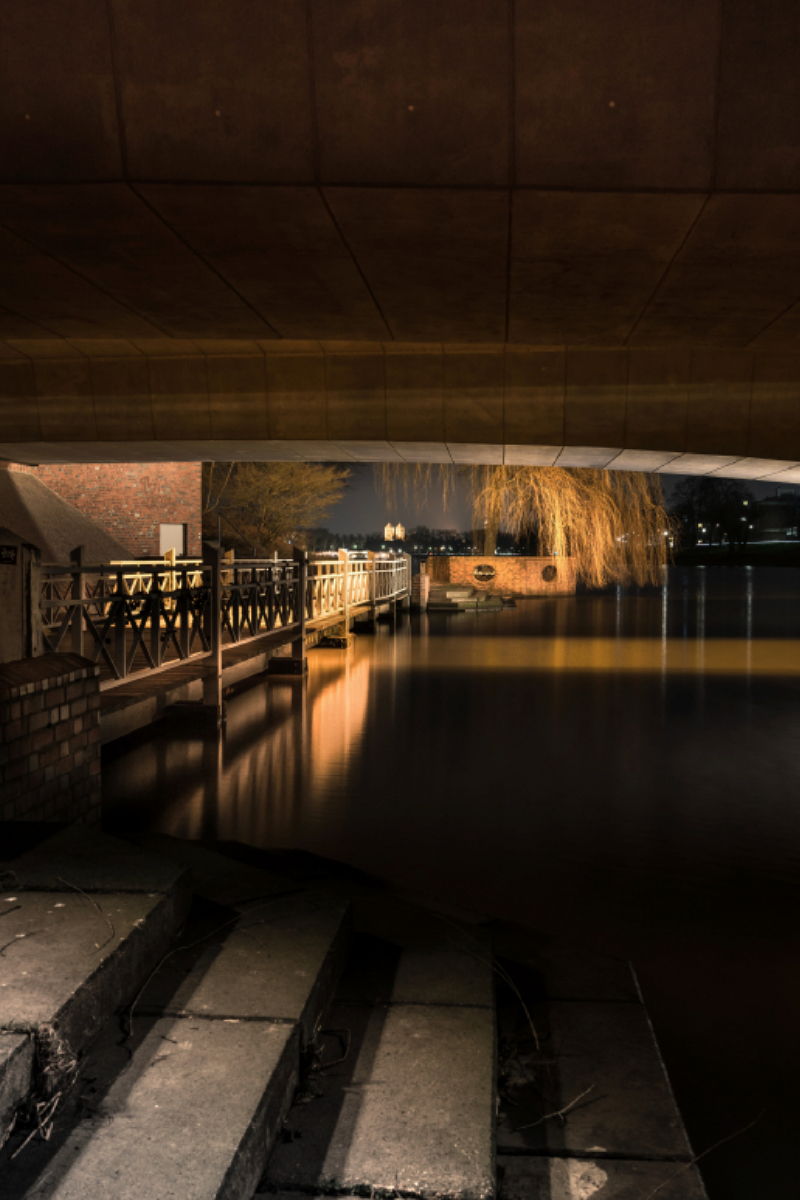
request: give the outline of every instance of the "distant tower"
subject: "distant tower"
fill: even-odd
[[[406,533],[404,526],[400,523],[398,523],[395,528],[395,536],[396,540],[401,541],[405,539]]]
[[[395,527],[391,524],[387,524],[384,531],[384,537],[385,541],[390,541],[394,540],[395,534]]]

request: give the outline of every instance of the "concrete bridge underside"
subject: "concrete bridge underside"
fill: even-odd
[[[176,0],[8,0],[0,14],[0,42],[5,48],[0,94],[0,456],[30,461],[275,457],[579,463],[800,479],[800,32],[794,0],[441,0],[203,0],[189,7]]]

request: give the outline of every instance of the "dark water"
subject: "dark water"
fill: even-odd
[[[260,683],[231,700],[225,743],[162,731],[110,749],[104,762],[104,795],[110,828],[151,827],[179,837],[234,839],[262,847],[298,847],[357,866],[400,883],[453,897],[491,915],[509,917],[633,959],[697,1154],[760,1117],[754,1128],[713,1151],[701,1164],[711,1200],[797,1200],[800,1190],[796,1153],[800,1120],[800,967],[798,960],[800,841],[800,571],[673,569],[665,589],[528,601],[496,615],[406,618],[360,639],[352,651],[313,651],[308,683]]]

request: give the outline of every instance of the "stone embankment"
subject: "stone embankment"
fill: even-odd
[[[0,924],[0,1172],[3,1200],[166,1200],[247,1200],[315,1195],[394,1195],[431,1200],[644,1200],[658,1188],[659,1200],[702,1200],[704,1193],[632,973],[626,963],[571,948],[546,937],[400,893],[305,855],[261,855],[257,867],[241,847],[224,852],[154,836],[137,846],[72,827],[3,862]]]

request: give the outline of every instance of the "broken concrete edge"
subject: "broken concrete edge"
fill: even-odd
[[[19,1098],[16,1108],[29,1106],[41,1090],[43,1094],[57,1090],[60,1081],[67,1083],[77,1061],[106,1022],[133,1000],[143,978],[153,971],[167,952],[174,935],[185,921],[191,897],[183,888],[175,886],[154,905],[142,926],[135,927],[97,966],[62,1006],[48,1020],[34,1024],[15,1023],[0,1030],[0,1036],[17,1033],[28,1037],[31,1048],[31,1072],[25,1095]]]
[[[263,1174],[274,1144],[292,1104],[300,1080],[300,1043],[299,1026],[294,1023],[294,1030],[270,1079],[270,1083],[253,1118],[240,1143],[239,1148],[226,1174],[222,1185],[215,1200],[238,1200],[242,1197],[250,1197],[256,1189]]]
[[[5,1144],[14,1127],[20,1107],[24,1104],[32,1089],[34,1069],[34,1041],[30,1034],[8,1031],[0,1031],[0,1149]]]
[[[688,1134],[680,1107],[678,1103],[666,1064],[662,1054],[660,1044],[645,1001],[640,982],[633,963],[628,963],[636,988],[641,1006],[663,1074],[667,1090],[669,1095],[692,1160],[696,1162],[697,1156]]]
[[[299,1021],[301,1047],[304,1051],[310,1048],[314,1043],[323,1019],[329,1008],[345,966],[353,936],[353,918],[352,907],[349,903],[342,906],[340,921],[310,992]]]

